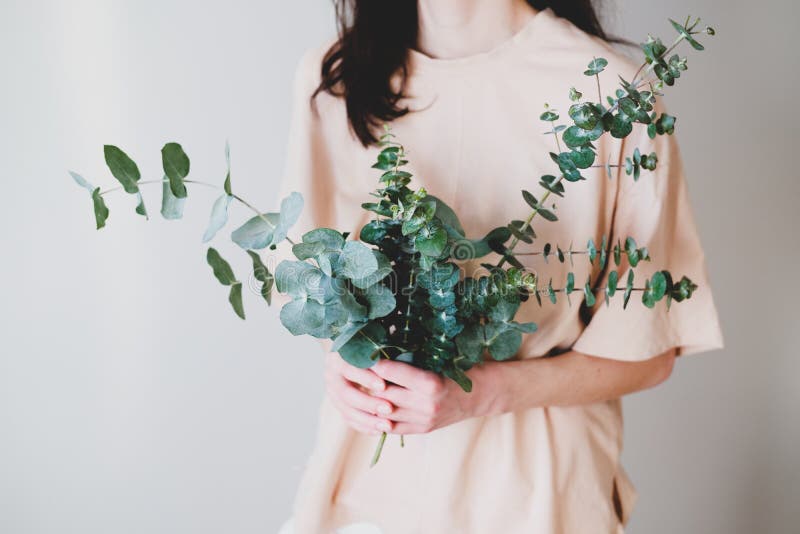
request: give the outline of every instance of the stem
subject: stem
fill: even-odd
[[[233,194],[230,196],[251,210],[263,221],[269,226],[275,230],[276,226],[263,216],[262,212],[246,201],[238,195]],[[183,182],[203,186],[222,191],[224,191],[224,188],[214,184],[202,181],[188,179]],[[137,185],[144,185],[160,183],[168,183],[168,179],[164,179],[160,180],[147,180],[137,182]],[[123,189],[123,186],[117,186],[101,192],[100,196]],[[292,245],[296,244],[292,239],[287,236],[286,241]]]
[[[409,297],[406,309],[406,319],[404,328],[403,333],[403,340],[404,344],[408,342],[408,332],[410,328],[411,304],[411,298]],[[408,284],[407,289],[412,292],[414,288],[414,277],[415,271],[413,265],[410,272],[409,286]]]
[[[523,232],[529,227],[532,220],[538,212],[538,210],[534,210],[527,218],[519,229],[520,232]],[[519,238],[514,237],[507,250],[509,252],[513,250],[519,242]],[[539,203],[539,205],[543,205],[551,193],[550,189],[546,190]],[[552,188],[563,180],[564,177],[562,173],[551,185]],[[496,266],[501,267],[506,261],[505,255]]]
[[[382,432],[380,437],[375,451],[370,464],[370,468],[376,465],[380,458],[383,447],[387,436],[387,432]]]
[[[551,123],[553,130],[553,134],[555,138],[556,145],[559,153],[562,151],[561,148],[560,142],[558,137],[558,133],[556,129],[555,121],[551,121]]]
[[[596,288],[592,288],[592,292],[602,291],[606,290],[607,286],[600,286]],[[541,288],[536,290],[541,294],[546,294],[550,290],[547,288]],[[640,287],[633,287],[630,291],[644,291],[648,288]],[[558,293],[565,292],[565,288],[553,288],[553,292]],[[573,289],[573,293],[582,293],[583,289],[577,287]],[[626,289],[624,285],[618,285],[616,289],[618,291],[623,291]]]
[[[543,251],[539,251],[537,252],[521,252],[514,254],[517,256],[530,256],[543,255]],[[588,251],[582,250],[580,251],[561,251],[567,254],[575,255],[578,254],[588,254]],[[557,255],[552,251],[548,254],[551,256]]]
[[[643,76],[645,76],[652,71],[656,63],[650,63],[648,64],[645,60],[640,66],[634,75],[631,83],[635,88],[637,85],[637,80],[639,75],[646,66],[648,67]],[[684,39],[683,34],[680,34],[675,40],[672,44],[660,57],[663,58],[675,49]]]
[[[598,94],[598,101],[601,105],[602,103],[602,95],[600,83],[599,73],[598,73],[596,74],[595,74],[597,86]]]
[[[364,333],[363,330],[359,330],[358,334],[364,337],[371,343],[376,347],[377,347],[379,352],[387,359],[391,359],[388,353],[385,351],[383,346],[375,341],[366,334]]]

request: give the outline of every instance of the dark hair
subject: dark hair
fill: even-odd
[[[398,106],[398,101],[404,97],[405,84],[408,74],[407,61],[408,49],[417,46],[418,30],[417,0],[334,0],[338,32],[338,39],[325,54],[321,66],[321,81],[311,98],[323,91],[344,98],[350,127],[365,147],[378,141],[372,130],[386,122],[405,115],[410,109]],[[609,40],[602,28],[591,0],[526,0],[534,9],[541,10],[549,7],[558,16],[563,17],[588,34]],[[391,78],[399,70],[401,74],[401,87],[392,87]]]

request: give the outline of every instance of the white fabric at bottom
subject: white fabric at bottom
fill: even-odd
[[[337,529],[334,534],[382,534],[382,531],[377,526],[367,523],[354,523]],[[293,521],[291,517],[282,525],[278,533],[279,534],[294,534]]]

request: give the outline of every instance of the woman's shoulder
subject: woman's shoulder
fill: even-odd
[[[322,64],[327,54],[336,42],[336,39],[329,39],[305,49],[296,64],[294,74],[294,91],[296,96],[302,96],[310,98],[319,86],[322,78]]]
[[[537,16],[541,18],[533,35],[523,43],[523,57],[538,70],[545,64],[550,72],[557,78],[563,76],[573,80],[572,84],[580,82],[589,63],[595,58],[603,58],[609,61],[604,73],[600,75],[601,85],[615,88],[620,76],[629,80],[638,69],[638,65],[628,54],[624,45],[613,44],[601,38],[586,32],[567,19],[557,15],[549,8],[540,12]]]
[[[335,137],[343,138],[341,131],[348,131],[347,115],[344,100],[335,87],[333,92],[319,88],[322,80],[322,66],[325,59],[332,46],[336,43],[336,39],[329,39],[306,49],[297,62],[294,73],[293,96],[295,104],[295,113],[310,117],[316,127],[324,132],[329,132]]]

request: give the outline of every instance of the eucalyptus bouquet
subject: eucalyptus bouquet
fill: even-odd
[[[662,269],[636,286],[635,267],[650,258],[646,247],[640,247],[632,237],[617,243],[589,241],[580,251],[545,242],[537,254],[571,264],[577,254],[601,268],[613,261],[618,267],[625,257],[630,267],[624,283],[612,269],[602,285],[590,277],[581,284],[570,271],[560,288],[526,270],[514,254],[518,243],[534,244],[536,237],[532,224],[537,216],[546,221],[557,221],[556,213],[544,204],[553,197],[564,197],[566,184],[584,180],[583,170],[604,167],[610,178],[615,165],[598,163],[594,143],[606,134],[621,140],[631,134],[634,123],[645,124],[650,137],[673,134],[676,118],[653,109],[665,86],[672,86],[687,68],[687,60],[671,52],[685,40],[697,51],[704,48],[695,38],[698,33],[714,34],[712,28],[697,29],[700,19],[683,23],[670,21],[678,35],[669,47],[650,35],[641,46],[645,59],[631,81],[622,79],[615,95],[602,99],[599,77],[609,63],[603,58],[593,58],[583,74],[597,79],[598,101],[593,101],[571,88],[568,124],[562,124],[558,110],[546,107],[540,117],[548,126],[556,151],[550,153],[555,172],[540,177],[541,197],[521,191],[531,211],[525,220],[514,220],[478,238],[467,237],[456,213],[440,199],[414,188],[404,148],[386,125],[373,168],[380,173],[374,202],[362,204],[375,218],[361,229],[359,241],[331,228],[316,228],[293,240],[288,236],[304,205],[300,194],[293,193],[281,201],[280,212],[262,212],[232,191],[229,152],[226,146],[228,170],[202,241],[209,241],[226,225],[231,204],[236,201],[256,214],[232,232],[230,238],[252,258],[252,277],[259,282],[259,293],[269,305],[273,288],[291,297],[280,311],[281,322],[293,334],[333,340],[333,349],[352,365],[367,369],[380,358],[397,360],[447,376],[469,392],[472,385],[465,371],[482,362],[486,354],[496,361],[515,357],[524,335],[537,331],[537,324],[513,320],[522,302],[534,297],[539,304],[578,293],[588,307],[594,306],[600,292],[607,303],[619,291],[625,307],[634,292],[639,292],[644,305],[651,308],[664,299],[668,305],[690,298],[697,285]],[[178,143],[168,143],[162,148],[163,180],[141,181],[138,165],[119,148],[109,145],[104,147],[105,162],[121,186],[104,191],[72,172],[73,179],[91,193],[97,229],[103,228],[109,215],[104,196],[120,188],[137,197],[136,213],[148,216],[140,185],[158,182],[162,187],[161,214],[168,219],[181,218],[189,184],[215,185],[188,179],[191,161]],[[229,303],[243,320],[242,281],[214,248],[207,249],[207,261],[218,281],[229,288]],[[637,147],[624,161],[623,171],[637,181],[642,171],[657,168],[657,153],[642,154]],[[257,252],[284,243],[290,245],[296,261],[282,261],[272,273]],[[481,276],[463,277],[458,263],[492,255],[499,260],[480,264],[486,269]],[[373,460],[377,461],[386,437],[383,433]]]

